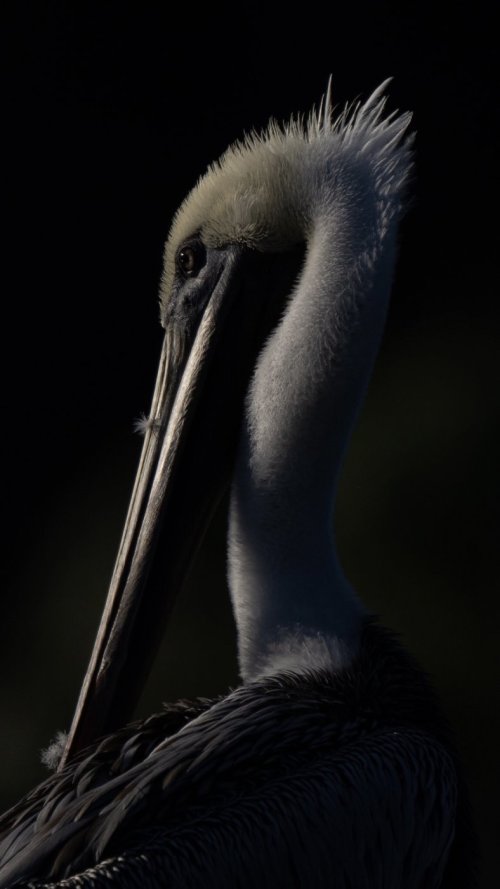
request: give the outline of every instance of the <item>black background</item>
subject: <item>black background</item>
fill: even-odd
[[[37,753],[57,729],[68,726],[108,582],[140,446],[131,429],[134,418],[148,407],[161,338],[156,297],[164,242],[173,212],[209,162],[244,131],[310,108],[324,90],[331,72],[337,104],[365,95],[390,74],[389,107],[412,108],[418,137],[413,206],[402,227],[400,256],[386,334],[372,384],[345,467],[337,515],[339,543],[346,569],[366,603],[393,626],[436,678],[466,761],[485,853],[485,879],[493,872],[493,845],[499,739],[497,534],[499,377],[497,353],[496,210],[497,146],[492,142],[498,98],[493,85],[495,32],[485,6],[383,3],[275,8],[269,4],[167,8],[165,4],[43,3],[3,6],[2,86],[4,245],[2,300],[3,534],[0,675],[2,802],[6,806],[43,776]],[[143,713],[176,696],[221,692],[236,681],[234,633],[224,583],[224,515],[220,516],[175,616],[141,708]]]

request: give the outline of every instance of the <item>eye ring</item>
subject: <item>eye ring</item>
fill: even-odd
[[[195,277],[203,266],[205,262],[205,250],[202,244],[198,240],[184,245],[179,250],[176,259],[177,269],[183,277]]]

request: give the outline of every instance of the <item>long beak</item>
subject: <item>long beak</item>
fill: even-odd
[[[282,293],[288,292],[292,277],[274,274],[272,259],[234,246],[225,249],[222,271],[191,341],[186,343],[175,328],[166,329],[150,416],[133,493],[103,615],[60,767],[73,755],[101,736],[116,730],[131,717],[159,646],[166,622],[213,513],[230,480],[239,429],[243,400],[256,353],[276,317],[276,300],[268,298],[270,285]]]

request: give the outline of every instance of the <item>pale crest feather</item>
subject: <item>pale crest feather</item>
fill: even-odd
[[[411,136],[403,138],[412,117],[409,113],[392,112],[384,117],[386,79],[365,102],[348,105],[335,119],[331,101],[331,78],[318,110],[313,109],[306,123],[300,116],[281,126],[272,119],[263,134],[252,132],[228,148],[218,161],[211,165],[185,200],[176,214],[166,246],[161,295],[162,309],[166,306],[173,281],[176,252],[186,239],[198,231],[207,247],[221,247],[229,243],[238,243],[263,251],[283,251],[307,238],[319,203],[333,200],[347,190],[352,173],[374,191],[375,200],[385,202],[390,218],[400,210],[403,190],[411,165]]]

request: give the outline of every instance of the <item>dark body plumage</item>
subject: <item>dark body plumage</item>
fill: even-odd
[[[218,887],[379,887],[412,889],[474,887],[474,843],[468,815],[468,804],[448,729],[426,676],[388,632],[370,622],[363,631],[360,655],[350,670],[337,676],[327,672],[290,673],[252,682],[215,701],[180,702],[103,740],[45,782],[2,818],[0,885],[87,887],[112,886]]]

